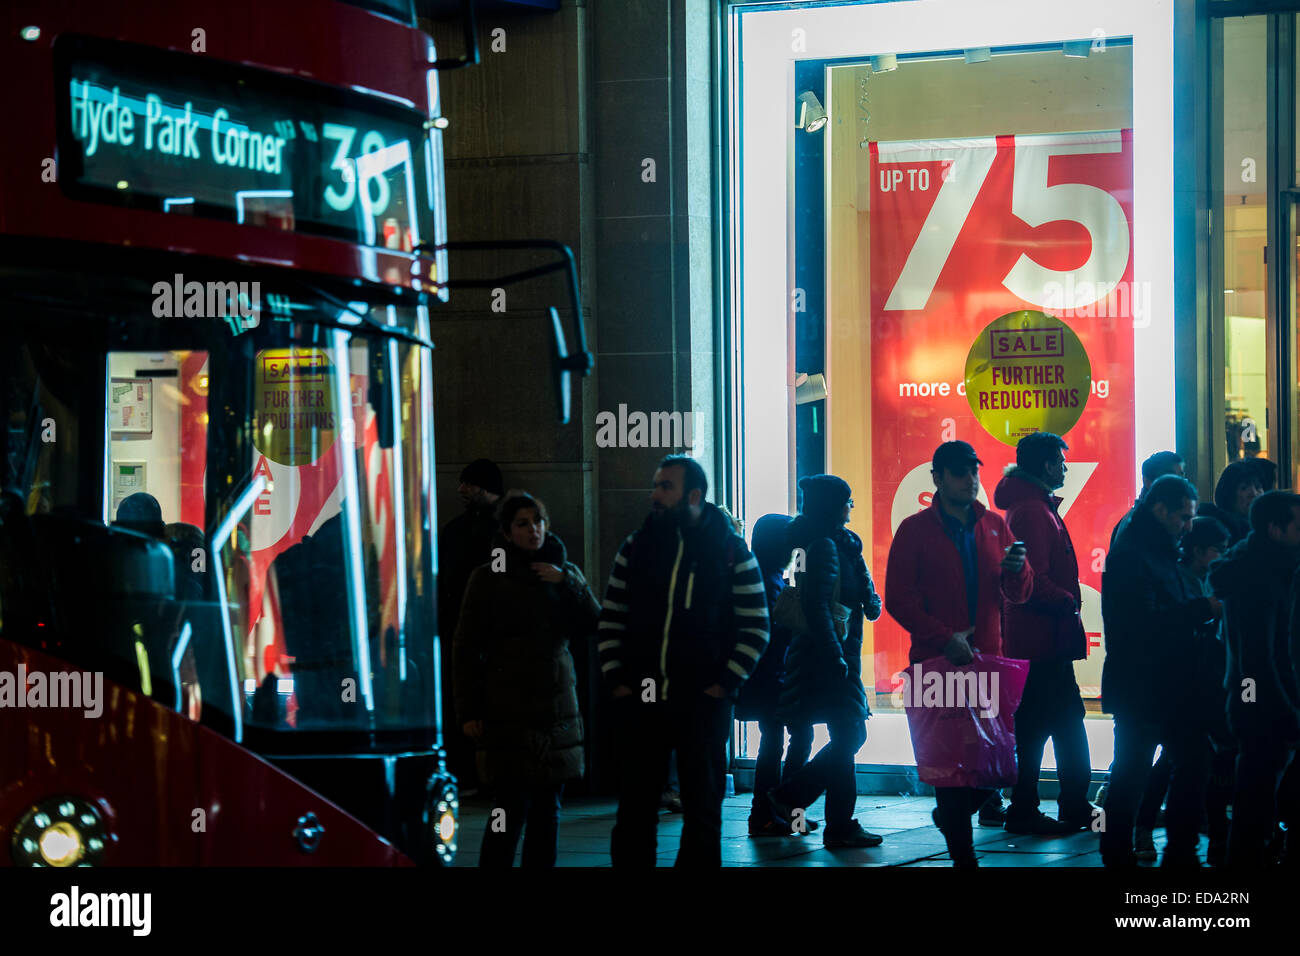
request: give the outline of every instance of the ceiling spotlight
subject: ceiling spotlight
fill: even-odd
[[[966,64],[985,62],[991,60],[991,49],[987,47],[965,49],[964,56]]]
[[[799,95],[796,101],[796,128],[805,130],[810,133],[820,130],[828,120],[827,113],[813,91],[805,91]]]
[[[1092,40],[1077,40],[1063,42],[1063,52],[1066,57],[1085,58],[1089,56],[1092,46]]]
[[[41,29],[37,26],[25,26],[20,31],[20,35],[22,39],[29,42],[33,42],[39,39],[41,34]]]
[[[892,71],[897,69],[897,58],[896,54],[884,54],[871,57],[872,72],[879,73]]]

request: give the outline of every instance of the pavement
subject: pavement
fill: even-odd
[[[951,867],[943,838],[930,820],[935,798],[897,795],[858,795],[854,816],[866,829],[884,836],[884,843],[877,848],[825,850],[820,832],[801,836],[750,838],[746,830],[752,794],[742,793],[723,801],[722,861],[724,866],[797,867]],[[1087,830],[1063,838],[1007,834],[1003,829],[974,826],[974,840],[981,867],[1101,867],[1097,835]],[[608,867],[610,834],[614,822],[616,799],[605,797],[583,797],[566,800],[560,815],[557,865],[563,867]],[[480,795],[461,799],[458,866],[477,866],[482,836],[491,812],[491,801]],[[680,840],[683,816],[661,811],[658,829],[658,866],[672,866]],[[821,798],[810,807],[809,818],[820,821],[824,818]],[[1055,818],[1057,810],[1054,801],[1043,801],[1042,810]],[[1164,830],[1155,831],[1156,848],[1163,850]],[[1207,842],[1201,838],[1202,860]]]

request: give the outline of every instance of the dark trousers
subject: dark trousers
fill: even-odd
[[[789,747],[785,746],[785,726],[781,721],[769,717],[759,720],[760,744],[755,766],[754,791],[750,818],[763,819],[765,814],[771,815],[771,807],[767,794],[784,780],[788,780],[808,762],[812,750],[813,730],[811,725],[794,726],[789,728],[790,736]],[[783,750],[785,758],[784,769],[782,765]]]
[[[1231,751],[1218,751],[1213,754],[1206,789],[1204,806],[1211,845],[1226,846],[1228,830],[1227,807],[1231,804],[1236,754]],[[1155,830],[1158,815],[1169,788],[1171,773],[1171,762],[1163,751],[1151,770],[1136,821],[1138,829]]]
[[[973,854],[973,836],[971,816],[991,799],[995,791],[983,788],[957,787],[935,787],[936,803],[935,821],[944,837],[951,858],[956,862],[969,859]]]
[[[1236,751],[1220,750],[1214,753],[1211,762],[1211,771],[1206,793],[1205,807],[1208,820],[1208,835],[1211,848],[1219,848],[1225,851],[1229,832],[1229,819],[1226,811],[1232,801],[1235,784]]]
[[[1067,659],[1032,661],[1022,697],[1014,718],[1019,777],[1012,792],[1008,816],[1021,818],[1034,815],[1039,807],[1038,784],[1046,742],[1050,737],[1054,747],[1060,791],[1058,801],[1060,814],[1065,816],[1090,815],[1087,792],[1091,777],[1090,755],[1084,724],[1085,710],[1075,678],[1072,662]]]
[[[1278,794],[1279,786],[1294,756],[1294,745],[1279,737],[1242,738],[1236,765],[1237,776],[1226,861],[1229,866],[1259,867],[1265,863],[1267,846],[1272,836],[1278,813]]]
[[[661,797],[668,775],[670,754],[675,748],[680,794],[683,806],[683,829],[676,865],[721,866],[721,808],[725,792],[728,743],[732,727],[732,701],[684,689],[662,702],[646,703],[636,694],[616,699],[611,704],[619,757],[619,803],[611,839],[611,857],[614,867],[654,867],[656,862],[656,830]]]
[[[517,786],[495,788],[494,804],[482,842],[479,867],[512,867],[521,832],[523,836],[523,850],[521,863],[522,867],[554,867],[557,856],[558,822],[562,784],[531,787]]]
[[[826,828],[828,832],[838,830],[851,824],[856,800],[856,787],[854,758],[866,739],[865,720],[859,716],[849,719],[827,722],[830,740],[813,759],[793,774],[775,790],[780,801],[794,808],[806,808],[825,792]]]
[[[1100,844],[1103,860],[1109,865],[1129,866],[1134,864],[1133,831],[1139,805],[1145,792],[1156,748],[1160,745],[1170,760],[1171,770],[1166,815],[1167,842],[1164,863],[1183,862],[1195,858],[1200,820],[1208,778],[1211,751],[1207,734],[1195,724],[1179,723],[1175,717],[1164,724],[1118,714],[1114,722],[1115,747]]]
[[[1164,802],[1169,785],[1172,765],[1166,753],[1162,750],[1160,757],[1150,769],[1148,781],[1136,819],[1137,828],[1151,830],[1155,828],[1157,817]]]

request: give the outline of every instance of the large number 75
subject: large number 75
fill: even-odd
[[[1088,259],[1077,270],[1050,270],[1023,253],[1002,280],[1003,286],[1022,299],[1042,308],[1050,298],[1063,309],[1081,308],[1106,296],[1122,280],[1130,253],[1129,227],[1121,204],[1111,193],[1094,186],[1077,183],[1048,184],[1048,163],[1054,155],[1120,153],[1122,144],[1119,131],[1071,137],[1057,134],[1016,136],[1012,192],[1012,213],[1033,228],[1054,221],[1076,221],[1088,230],[1091,247]],[[887,152],[887,144],[882,144],[881,164],[941,160],[951,163],[944,173],[938,194],[887,300],[885,310],[924,309],[970,211],[993,165],[997,152],[995,139],[962,140],[960,145],[941,140],[928,148],[910,144],[903,150]]]

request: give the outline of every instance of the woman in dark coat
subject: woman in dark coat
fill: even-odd
[[[853,506],[849,484],[834,475],[818,475],[801,478],[802,512],[790,525],[788,539],[791,549],[802,548],[806,570],[794,576],[808,630],[794,633],[786,659],[786,675],[776,715],[787,724],[827,723],[831,742],[794,776],[769,793],[773,807],[782,817],[813,802],[822,792],[826,792],[826,824],[823,843],[829,847],[878,846],[883,838],[865,831],[853,818],[855,799],[854,757],[866,739],[865,720],[870,714],[860,673],[864,615],[873,621],[880,617],[882,605],[864,560],[861,539],[845,527]],[[836,603],[848,609],[847,635],[841,640],[832,614]]]
[[[476,569],[470,577],[459,616],[453,653],[455,703],[465,734],[476,742],[479,780],[493,792],[494,805],[481,847],[480,866],[512,866],[521,831],[524,835],[523,866],[554,866],[556,858],[559,802],[564,781],[580,778],[583,772],[583,725],[577,701],[575,669],[568,647],[571,638],[581,638],[595,629],[600,607],[578,568],[567,560],[563,542],[547,532],[548,518],[541,502],[522,492],[509,495],[499,508],[501,535],[494,545],[493,561]]]
[[[752,675],[741,688],[736,707],[736,720],[758,721],[760,744],[755,766],[754,789],[748,828],[750,836],[785,836],[791,834],[791,821],[777,817],[768,800],[768,790],[794,775],[809,759],[812,743],[812,725],[807,723],[789,727],[790,741],[783,770],[782,755],[785,745],[785,726],[775,715],[785,674],[785,659],[791,635],[788,629],[770,621],[770,640]],[[752,552],[759,565],[770,614],[784,585],[783,573],[791,558],[788,529],[792,519],[785,514],[768,514],[759,518],[753,527]],[[810,831],[816,828],[814,821],[806,821]]]

